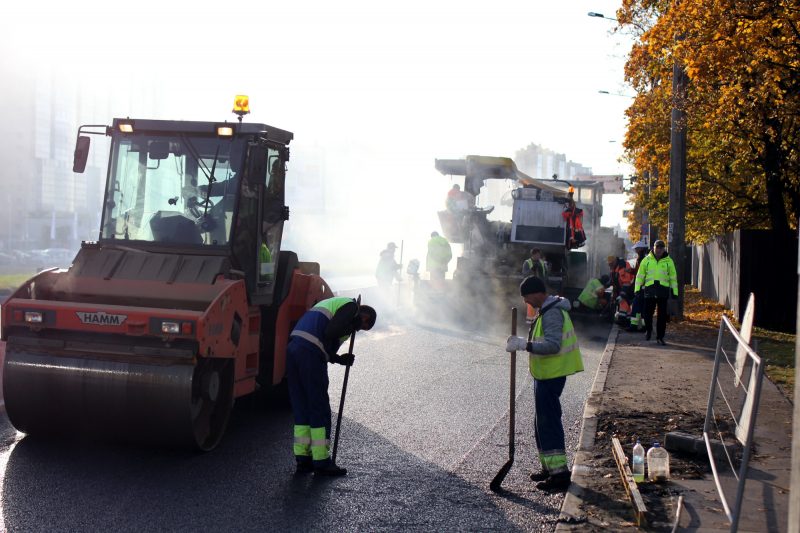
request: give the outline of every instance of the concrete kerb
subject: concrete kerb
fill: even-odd
[[[620,330],[613,325],[598,366],[593,384],[585,406],[577,449],[574,457],[571,478],[571,484],[563,503],[556,527],[556,531],[571,531],[571,526],[585,522],[586,518],[581,512],[580,507],[582,500],[581,496],[585,485],[584,481],[594,473],[588,465],[587,458],[591,457],[597,429],[597,413],[600,407],[610,364]]]

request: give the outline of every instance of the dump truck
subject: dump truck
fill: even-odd
[[[435,159],[435,168],[443,175],[464,177],[463,191],[474,198],[493,184],[502,186],[493,188],[497,205],[476,206],[469,202],[467,208],[441,210],[438,214],[443,233],[450,242],[463,244],[463,254],[458,257],[453,277],[457,291],[462,295],[475,292],[478,298],[467,305],[471,312],[491,301],[502,302],[498,312],[510,302],[519,304],[518,286],[521,280],[522,262],[529,257],[531,248],[540,248],[550,267],[547,283],[553,292],[574,300],[591,276],[606,264],[598,260],[598,246],[596,237],[600,232],[600,218],[602,214],[602,183],[581,181],[569,182],[556,178],[547,180],[535,179],[521,172],[511,158],[470,155],[463,159]],[[572,202],[581,213],[585,238],[573,239],[564,211]]]
[[[334,294],[319,274],[319,263],[300,262],[296,253],[281,249],[283,226],[290,213],[284,202],[285,172],[293,133],[267,125],[241,121],[250,108],[246,98],[237,98],[238,122],[216,121],[205,122],[116,118],[110,126],[87,125],[79,127],[73,171],[84,172],[93,134],[110,138],[109,162],[98,239],[82,243],[70,267],[43,270],[14,291],[3,305],[0,338],[6,349],[3,383],[7,415],[16,429],[27,434],[99,435],[104,438],[210,450],[220,443],[235,399],[284,384],[286,349],[291,328],[309,307]]]

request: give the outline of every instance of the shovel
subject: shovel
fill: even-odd
[[[501,468],[490,483],[490,490],[494,492],[502,491],[501,484],[507,475],[514,462],[515,446],[515,390],[516,368],[516,351],[512,351],[510,357],[510,397],[509,402],[510,406],[509,421],[509,459]],[[511,334],[516,336],[517,328],[517,307],[511,309],[512,315],[512,319]]]
[[[343,380],[342,390],[338,412],[338,414],[335,431],[332,453],[332,463],[336,465],[336,460],[342,416],[348,381],[350,367],[349,365],[345,367],[345,372]],[[355,329],[351,334],[349,344],[349,348],[348,353],[353,353],[355,336],[356,332]],[[360,306],[361,296],[359,295],[357,299],[357,305]]]

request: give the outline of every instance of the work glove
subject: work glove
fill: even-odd
[[[354,362],[354,354],[350,353],[346,353],[341,355],[337,355],[333,358],[332,362],[346,366],[352,366]]]
[[[527,346],[527,341],[525,338],[511,335],[513,336],[509,336],[507,340],[506,351],[510,352],[515,351],[525,351]]]

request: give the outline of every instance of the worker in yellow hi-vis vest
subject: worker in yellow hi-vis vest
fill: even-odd
[[[560,398],[568,376],[583,371],[583,363],[574,328],[568,312],[570,305],[567,299],[547,294],[544,282],[539,278],[532,276],[525,279],[520,286],[520,292],[525,302],[540,311],[531,327],[527,339],[512,335],[507,340],[506,350],[510,352],[526,350],[529,354],[530,371],[534,379],[535,412],[534,429],[542,472],[531,474],[531,479],[538,482],[536,488],[548,492],[563,492],[568,489],[571,479],[566,453]]]

